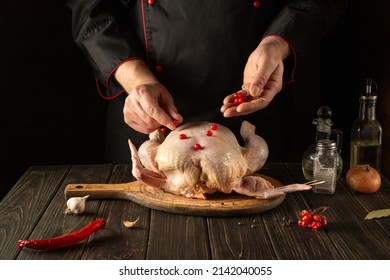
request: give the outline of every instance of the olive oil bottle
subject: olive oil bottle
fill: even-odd
[[[351,134],[350,166],[361,164],[367,164],[379,171],[381,170],[382,150],[382,129],[381,125],[376,118],[376,111],[377,95],[372,92],[373,79],[366,79],[366,88],[365,93],[360,95],[359,100],[360,105],[359,108],[359,116],[352,125]]]

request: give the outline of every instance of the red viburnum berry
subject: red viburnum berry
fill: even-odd
[[[202,148],[203,147],[199,144],[194,144],[193,148],[195,149],[193,150],[201,150]]]

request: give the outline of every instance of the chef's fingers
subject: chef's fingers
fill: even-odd
[[[133,89],[126,99],[125,108],[128,108],[130,119],[132,111],[137,118],[136,122],[139,124],[143,122],[147,126],[142,130],[150,130],[162,125],[167,127],[172,130],[176,127],[170,115],[171,113],[175,116],[179,115],[172,112],[176,109],[173,104],[173,100],[167,89],[162,84],[156,83],[144,84]],[[169,109],[167,113],[167,108]]]
[[[158,122],[148,115],[146,113],[139,102],[139,98],[136,93],[132,93],[126,98],[123,110],[124,118],[125,123],[137,131],[147,134],[157,129],[160,125]]]
[[[268,59],[264,56],[260,60],[259,58],[257,66],[256,71],[253,75],[248,90],[251,96],[255,98],[260,97],[265,97],[262,94],[263,89],[269,82],[270,77],[274,75],[275,71],[280,72],[280,70],[283,74],[283,65],[277,64],[275,61]]]
[[[177,123],[176,122],[177,120],[180,124],[183,120],[182,116],[178,113],[172,97],[168,90],[161,84],[155,84],[148,90],[150,90],[149,94],[142,94],[139,99],[141,106],[146,113],[160,124],[172,130],[176,128]]]
[[[128,125],[135,130],[141,133],[148,134],[155,130],[160,126],[158,125],[154,128],[149,128],[150,126],[140,118],[130,118],[132,119],[128,119],[125,121],[127,125]]]
[[[230,108],[238,106],[234,104],[234,97],[237,92],[233,94],[231,94],[227,96],[223,99],[223,104],[220,109],[220,110],[223,114]]]
[[[132,122],[128,124],[131,127],[135,130],[139,132],[144,134],[148,134],[154,131],[155,131],[155,129],[153,130],[147,129],[146,126],[141,123],[135,122],[135,121],[133,122],[132,120]]]
[[[167,111],[168,113],[171,117],[172,123],[174,126],[173,130],[174,128],[175,130],[175,127],[179,124],[183,122],[183,117],[178,113],[176,109],[174,110],[169,110]],[[177,123],[174,122],[178,121],[177,122]]]
[[[280,83],[276,81],[272,81],[270,80],[265,86],[262,90],[261,94],[261,98],[264,98],[267,102],[268,100],[267,105],[270,103],[277,93],[281,91],[282,87],[281,83]],[[255,98],[254,100],[256,100]]]
[[[174,128],[177,124],[176,125],[172,122],[174,121],[178,121],[178,123],[179,123],[183,122],[183,118],[178,112],[173,100],[172,96],[169,94],[163,94],[161,98],[161,106],[166,113],[171,117],[171,122],[173,125]]]
[[[237,107],[235,106],[236,107],[231,107],[226,109],[223,113],[223,115],[225,118],[236,117],[234,116],[239,116],[243,115],[242,113],[238,113],[237,111]]]
[[[233,94],[226,96],[223,101],[223,105],[221,106],[220,110],[223,114],[230,108],[238,106],[234,104],[234,94]]]
[[[226,117],[238,116],[245,115],[255,112],[266,107],[270,103],[274,96],[273,91],[268,89],[268,84],[263,88],[264,93],[262,92],[262,98],[253,98],[248,102],[244,102],[239,105],[234,104],[235,100],[237,94],[241,93],[245,97],[248,93],[247,89],[237,91],[236,93],[226,96],[223,101],[223,104],[220,110],[224,115]]]
[[[224,113],[229,109],[237,106],[232,103],[225,103],[227,104],[223,104],[220,109],[221,112]]]
[[[284,69],[282,63],[280,63],[275,69],[272,73],[267,82],[262,89],[260,96],[268,100],[269,98],[273,99],[273,98],[276,94],[282,90],[283,82],[283,73]]]
[[[139,101],[141,107],[144,113],[145,119],[150,118],[154,120],[161,125],[165,126],[172,130],[175,129],[175,125],[173,123],[171,118],[160,106],[157,100],[153,98],[149,98],[145,97],[147,98],[141,98]]]
[[[268,106],[268,104],[272,101],[273,97],[269,96],[267,97],[269,98],[261,99],[254,99],[249,102],[245,102],[236,107],[237,115],[245,115],[256,112],[257,111],[263,109]]]
[[[127,124],[135,130],[142,133],[147,134],[148,134],[154,131],[160,127],[160,125],[158,122],[151,118],[147,118],[138,116],[137,113],[133,112],[133,114],[129,117],[125,115],[125,120],[126,124]]]
[[[233,94],[226,96],[223,100],[223,104],[226,105],[224,104],[229,104],[233,103],[234,99],[234,94]]]
[[[224,98],[223,103],[224,104],[234,103],[234,100],[236,95],[241,93],[244,97],[245,96],[249,93],[247,92],[249,91],[243,89],[239,90],[235,93],[229,95]]]
[[[222,112],[224,117],[228,118],[231,117],[247,115],[255,112],[259,110],[259,108],[252,105],[247,102],[236,106],[228,107],[227,106],[223,112]]]
[[[228,104],[224,104],[221,108],[221,112],[222,112],[224,117],[231,117],[247,115],[255,112],[264,108],[268,106],[268,104],[272,101],[273,97],[273,96],[269,95],[268,99],[257,98],[259,99],[254,99],[248,102],[241,103],[241,104],[237,106],[232,103]]]

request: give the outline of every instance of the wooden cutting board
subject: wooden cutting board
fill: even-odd
[[[146,207],[153,209],[171,213],[212,217],[213,216],[239,216],[260,213],[274,208],[281,204],[285,198],[285,194],[273,199],[258,199],[234,193],[230,194],[216,194],[210,195],[208,199],[194,199],[176,195],[166,192],[161,189],[152,187],[138,181],[119,184],[70,184],[65,187],[65,195],[66,199],[73,197],[81,197],[86,195],[90,195],[89,199],[122,199],[129,200]],[[259,175],[269,181],[276,187],[283,186],[280,182],[270,177],[263,175]]]

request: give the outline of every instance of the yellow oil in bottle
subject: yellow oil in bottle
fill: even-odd
[[[361,164],[367,164],[379,171],[380,171],[381,167],[381,154],[382,148],[381,144],[376,141],[351,141],[351,157],[350,166]]]

